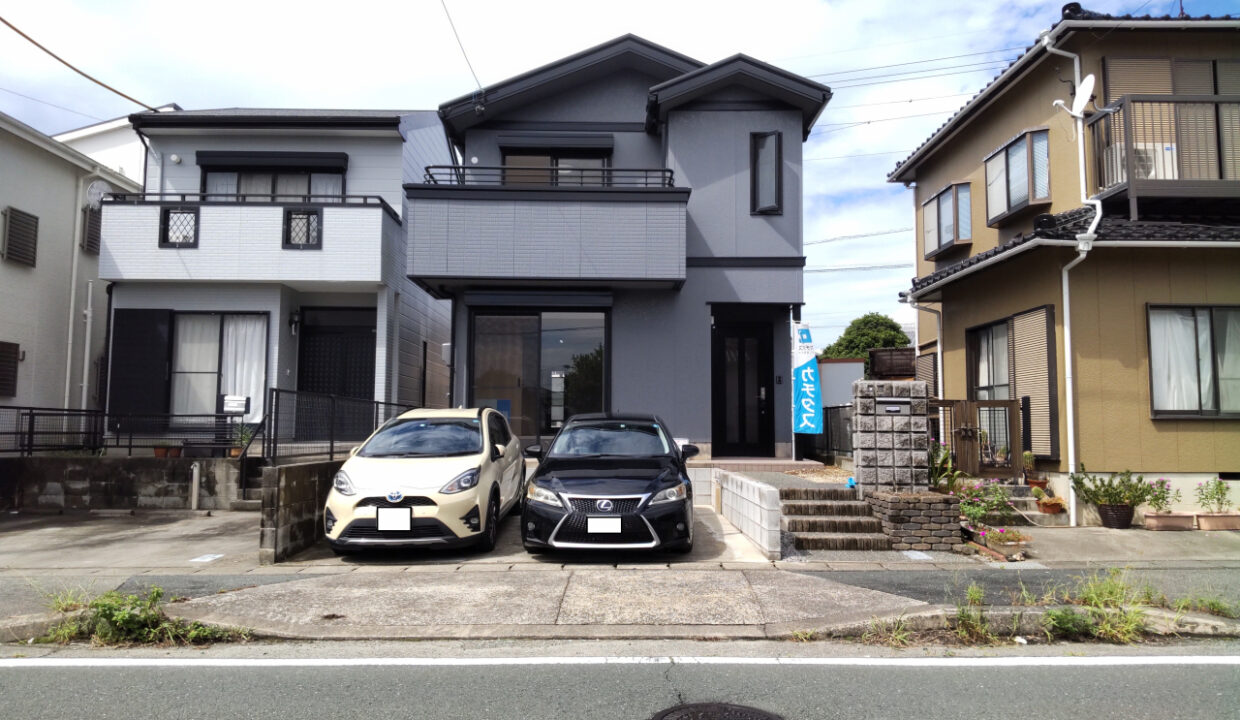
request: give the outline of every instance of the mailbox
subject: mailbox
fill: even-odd
[[[220,395],[217,403],[218,412],[222,414],[229,414],[244,415],[250,412],[250,396],[224,395]]]
[[[911,414],[911,400],[908,398],[880,397],[875,399],[875,414],[879,416],[891,416],[900,415],[907,416]]]

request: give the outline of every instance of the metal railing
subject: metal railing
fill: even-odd
[[[263,437],[263,456],[269,460],[312,457],[336,458],[362,442],[378,427],[388,420],[416,406],[345,397],[335,395],[270,388],[268,398],[268,411]]]
[[[674,188],[673,170],[665,168],[598,168],[436,165],[425,167],[424,179],[427,184],[442,185],[579,188]]]
[[[233,456],[244,457],[255,438],[261,436],[261,424],[245,423],[240,416],[224,414],[109,414],[104,411],[31,407],[0,407],[0,454],[13,453],[28,457],[37,453],[78,452],[100,454],[120,449],[132,456],[135,450],[151,450],[159,454],[209,456],[230,454],[233,448],[239,452]]]
[[[321,195],[309,194],[303,195],[279,193],[275,194],[176,193],[112,193],[104,197],[104,203],[119,204],[161,204],[165,205],[236,204],[251,206],[277,205],[284,206],[337,206],[341,205],[378,207],[395,219],[399,220],[399,215],[383,197],[372,195]]]

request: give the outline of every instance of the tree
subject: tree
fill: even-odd
[[[819,356],[820,359],[837,358],[846,358],[867,359],[869,350],[877,348],[887,348],[904,347],[910,344],[910,340],[897,323],[887,316],[877,313],[867,313],[851,322],[845,331],[835,342],[823,349]]]

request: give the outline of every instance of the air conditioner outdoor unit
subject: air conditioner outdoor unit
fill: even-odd
[[[1133,143],[1133,169],[1135,178],[1142,180],[1173,180],[1178,178],[1177,152],[1175,144],[1165,143]],[[1114,145],[1104,148],[1101,188],[1107,188],[1126,180],[1126,158],[1124,145]]]

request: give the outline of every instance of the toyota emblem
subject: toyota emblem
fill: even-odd
[[[400,503],[404,496],[402,492],[398,490],[394,490],[387,493],[386,498],[389,502],[394,503]]]
[[[612,500],[608,499],[601,499],[596,501],[596,508],[602,512],[612,512],[614,508],[614,504]]]

